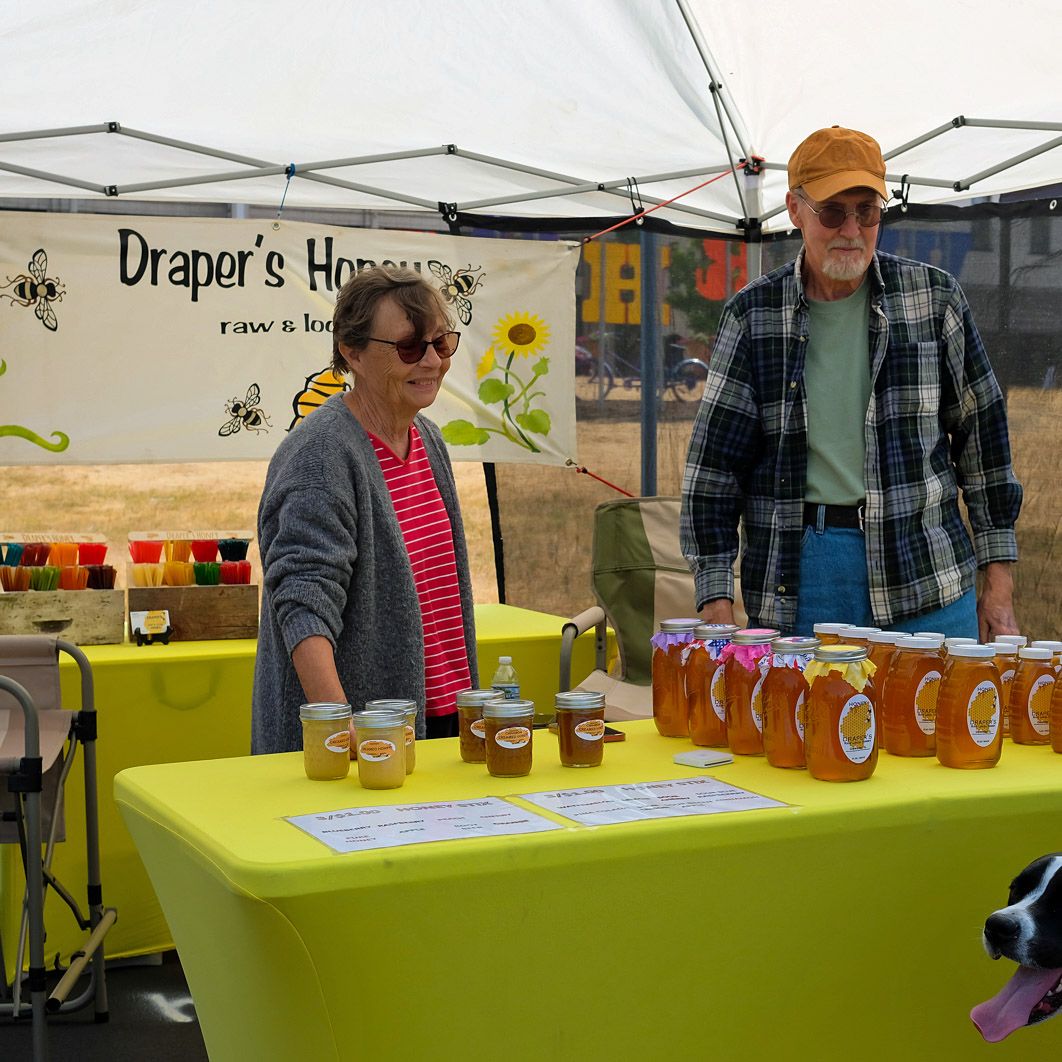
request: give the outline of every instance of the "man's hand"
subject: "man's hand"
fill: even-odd
[[[1002,634],[1020,634],[1013,607],[1013,588],[1012,565],[1007,562],[991,562],[983,568],[983,582],[977,608],[980,642],[985,643]]]
[[[707,602],[700,611],[702,622],[709,624],[734,624],[733,607],[733,602],[726,598],[721,598]]]

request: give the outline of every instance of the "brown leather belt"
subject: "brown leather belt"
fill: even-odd
[[[804,526],[817,526],[819,519],[820,510],[824,511],[823,526],[863,530],[864,515],[865,505],[861,504],[857,506],[844,506],[824,504],[814,504],[806,503],[804,507]]]

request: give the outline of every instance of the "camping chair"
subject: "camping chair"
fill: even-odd
[[[0,843],[19,843],[27,885],[11,986],[3,979],[0,1012],[17,1018],[26,1007],[21,990],[27,937],[29,945],[28,985],[32,1012],[34,1059],[45,1057],[45,1010],[56,1012],[80,1009],[94,1001],[96,1022],[108,1020],[102,942],[116,915],[114,908],[104,908],[100,880],[96,780],[96,716],[91,668],[85,655],[75,645],[47,636],[1,636],[0,649]],[[63,792],[79,744],[84,746],[87,892],[88,917],[83,916],[73,896],[53,877],[51,866],[55,842],[64,839]],[[72,912],[81,929],[89,931],[88,939],[46,999],[44,952],[44,894],[49,885]],[[60,650],[77,661],[81,679],[81,709],[76,712],[61,709],[58,654]],[[68,997],[90,962],[88,984],[76,998]],[[0,969],[7,970],[0,940]]]
[[[575,638],[596,627],[596,668],[577,688],[605,693],[607,721],[651,718],[652,712],[650,637],[657,631],[660,619],[696,616],[694,580],[679,546],[679,497],[645,497],[605,502],[595,509],[591,565],[591,585],[598,603],[570,620],[562,628],[559,690],[571,689],[571,657]],[[607,626],[615,632],[618,654],[611,669],[606,668]],[[735,576],[735,622],[746,623]]]

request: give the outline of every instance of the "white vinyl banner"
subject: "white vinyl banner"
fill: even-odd
[[[385,262],[410,266],[442,290],[462,337],[439,397],[426,413],[440,426],[455,460],[561,464],[575,455],[574,364],[576,244],[558,241],[521,241],[331,227],[285,221],[163,218],[4,212],[0,217],[0,465],[267,459],[288,430],[351,379],[331,375],[331,320],[336,292],[351,273]]]

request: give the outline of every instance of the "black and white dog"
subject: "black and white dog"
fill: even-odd
[[[1018,875],[1011,884],[1008,905],[990,915],[985,924],[983,934],[984,947],[991,958],[1005,957],[1020,964],[1017,971],[996,997],[975,1007],[971,1013],[972,1020],[987,1042],[998,1042],[1020,1027],[1041,1022],[1062,1010],[1062,852],[1038,858]]]

